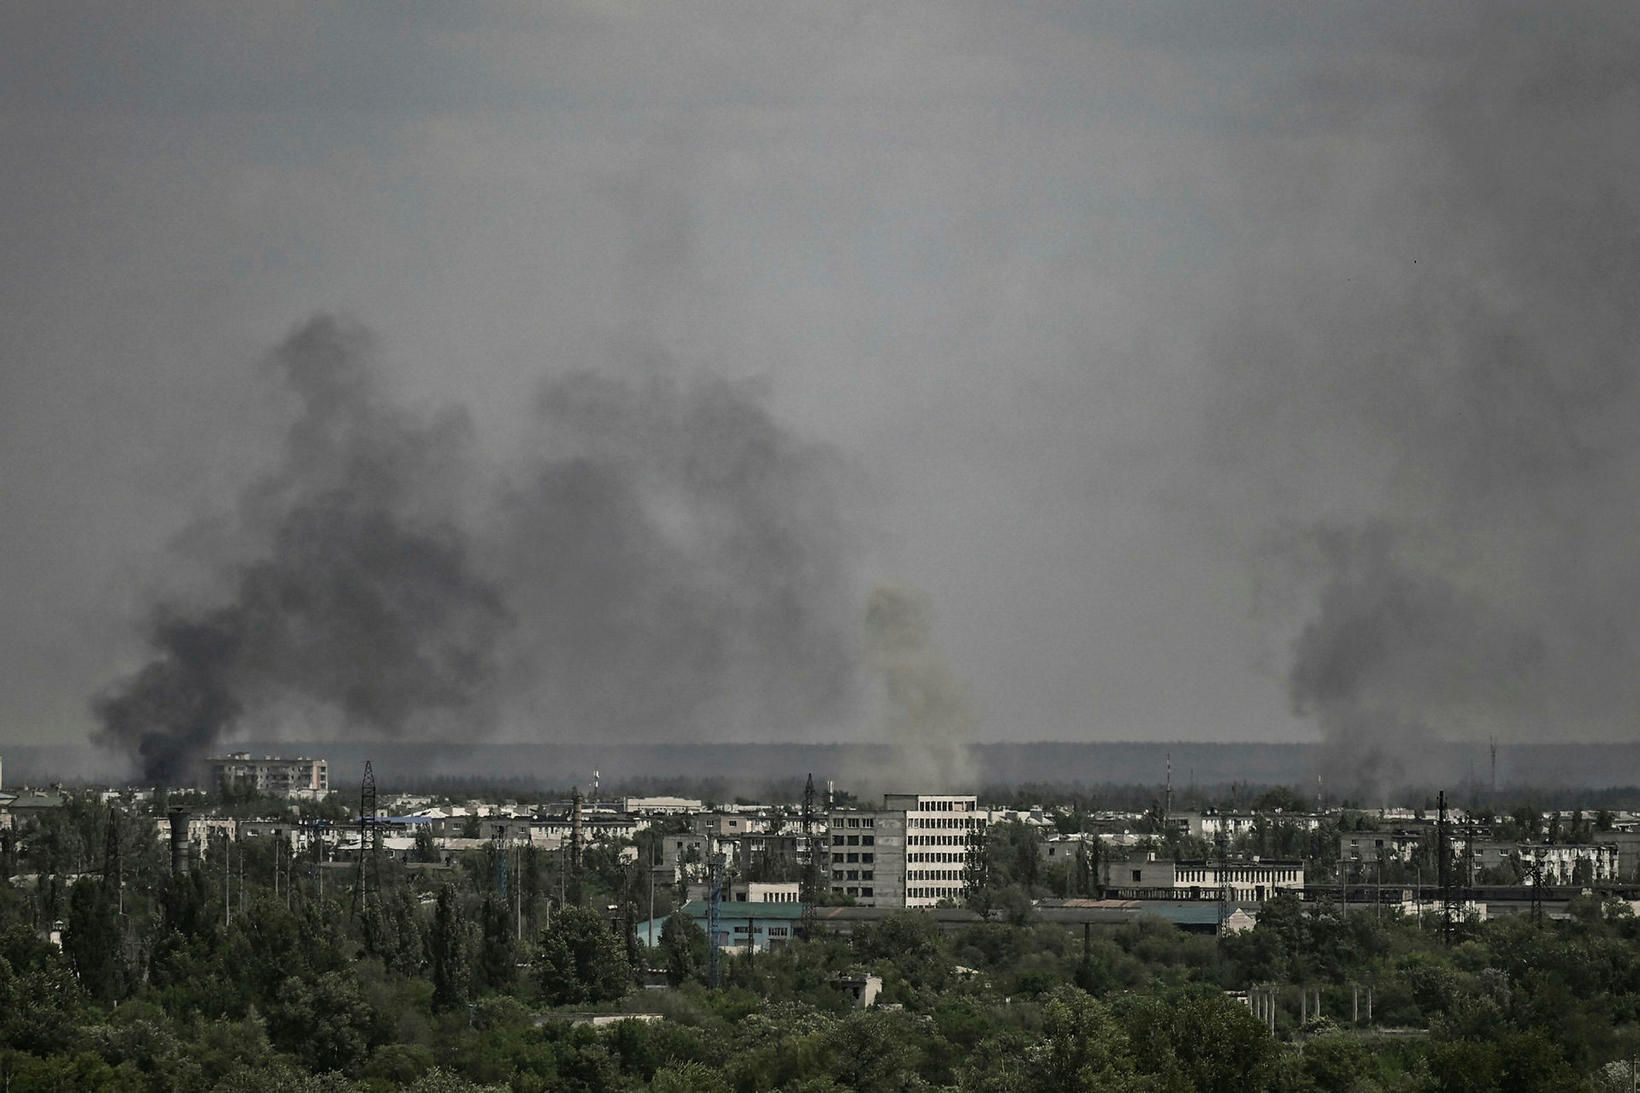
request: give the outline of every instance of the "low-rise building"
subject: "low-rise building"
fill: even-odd
[[[805,904],[793,902],[724,901],[719,902],[717,934],[709,941],[725,951],[762,951],[783,946],[795,938],[805,910]],[[675,912],[685,915],[704,931],[708,929],[709,903],[703,899],[691,899]],[[652,946],[659,944],[665,920],[659,918],[640,923],[635,931],[641,943]]]
[[[625,813],[633,815],[686,815],[703,811],[704,805],[702,800],[668,796],[650,796],[648,797],[628,797],[624,799],[622,808]]]
[[[1288,889],[1302,891],[1304,884],[1304,863],[1300,861],[1243,861],[1179,860],[1148,858],[1142,861],[1118,863],[1111,866],[1111,885],[1121,891],[1172,892],[1176,898],[1219,899],[1222,895],[1239,902],[1262,902],[1280,890]]]

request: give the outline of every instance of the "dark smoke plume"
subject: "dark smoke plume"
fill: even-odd
[[[1221,450],[1254,479],[1252,510],[1301,531],[1286,536],[1277,582],[1306,589],[1287,679],[1296,711],[1315,718],[1332,749],[1332,784],[1364,790],[1416,764],[1420,742],[1433,739],[1631,739],[1640,707],[1640,538],[1640,190],[1634,183],[1640,164],[1640,25],[1619,8],[1580,7],[1550,21],[1485,4],[1452,36],[1383,43],[1384,68],[1330,75],[1316,87],[1359,140],[1314,179],[1279,185],[1268,258],[1245,276],[1259,287],[1232,322],[1228,373],[1240,410],[1221,419]]]
[[[504,471],[476,460],[469,422],[460,412],[418,417],[385,397],[368,335],[332,318],[317,318],[293,334],[272,357],[301,404],[278,468],[243,497],[236,531],[249,550],[225,573],[226,600],[195,609],[176,603],[159,604],[147,629],[154,660],[95,700],[103,742],[131,752],[151,779],[175,782],[250,715],[297,709],[339,722],[348,733],[463,736],[511,724],[518,734],[589,738],[782,734],[838,719],[853,693],[851,527],[842,515],[846,470],[831,452],[793,439],[761,406],[755,390],[717,380],[654,375],[634,382],[578,372],[544,383],[530,452]]]
[[[247,535],[265,543],[262,555],[233,567],[231,602],[192,612],[172,603],[158,606],[149,630],[155,661],[95,700],[102,742],[135,752],[147,777],[166,782],[189,778],[190,764],[230,732],[247,707],[275,700],[298,699],[332,709],[354,726],[386,733],[401,733],[423,718],[476,712],[495,675],[498,643],[509,621],[497,588],[474,571],[463,537],[448,516],[450,471],[465,459],[467,423],[455,414],[423,422],[386,404],[377,386],[368,336],[331,318],[318,318],[294,333],[272,357],[302,405],[278,470],[247,492],[242,515]]]
[[[768,414],[754,388],[708,377],[687,380],[665,373],[622,378],[581,371],[550,380],[541,389],[531,450],[502,493],[498,563],[522,620],[512,658],[513,684],[533,717],[551,732],[595,731],[649,739],[775,736],[844,719],[855,692],[853,539],[844,501],[850,474],[836,452],[795,438]]]

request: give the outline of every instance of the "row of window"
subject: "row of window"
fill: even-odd
[[[857,845],[863,845],[867,846],[874,845],[874,835],[841,835],[833,834],[832,839],[832,846]]]
[[[907,822],[908,829],[921,829],[970,828],[983,826],[983,820],[973,816],[959,817],[910,818]]]
[[[908,898],[915,899],[929,899],[933,900],[953,898],[960,894],[960,890],[949,887],[937,888],[929,887],[908,888]]]
[[[833,870],[833,879],[864,880],[869,881],[874,879],[874,870]]]
[[[860,817],[851,816],[847,817],[833,817],[831,821],[831,827],[836,828],[842,827],[853,828],[874,828],[874,817]]]
[[[852,863],[858,862],[873,863],[875,855],[870,852],[865,853],[832,853],[832,862],[837,865],[846,861]]]
[[[865,898],[873,898],[874,894],[874,887],[837,886],[833,886],[833,891],[842,893],[851,896]]]
[[[959,882],[963,880],[962,870],[913,870],[908,872],[907,877],[908,881],[948,881]]]
[[[919,811],[955,811],[964,812],[973,810],[975,802],[967,800],[920,800],[919,805]]]
[[[960,863],[966,860],[966,852],[914,852],[906,854],[907,862],[955,862]]]

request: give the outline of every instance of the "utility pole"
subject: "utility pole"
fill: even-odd
[[[724,857],[721,853],[713,853],[710,859],[709,874],[707,930],[708,934],[709,985],[715,990],[720,986],[720,951],[718,938]]]
[[[1452,943],[1455,926],[1455,888],[1451,857],[1450,841],[1445,794],[1443,789],[1438,796],[1438,821],[1437,832],[1438,876],[1442,899],[1442,938],[1448,944]]]
[[[354,915],[366,914],[379,886],[379,864],[376,859],[379,828],[377,821],[377,793],[371,760],[366,760],[361,783],[359,818],[359,856],[357,864],[353,904]]]
[[[1229,917],[1230,885],[1229,880],[1227,838],[1222,822],[1216,833],[1218,896],[1218,932],[1222,936],[1224,924]]]
[[[570,869],[571,873],[569,897],[577,905],[581,904],[582,894],[581,880],[582,864],[582,823],[583,797],[577,785],[572,792],[570,859]]]
[[[1165,837],[1169,828],[1172,809],[1171,764],[1171,754],[1169,750],[1165,755],[1165,782],[1163,806],[1163,833]]]
[[[1497,796],[1497,744],[1496,737],[1492,736],[1489,741],[1490,761],[1490,792],[1491,802],[1495,804]]]

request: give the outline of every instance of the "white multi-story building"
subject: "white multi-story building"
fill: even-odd
[[[860,905],[886,907],[931,907],[944,900],[961,901],[971,833],[985,827],[985,814],[978,810],[975,796],[951,795],[888,794],[881,810],[840,810],[830,813],[830,886],[834,893],[854,898]]]

